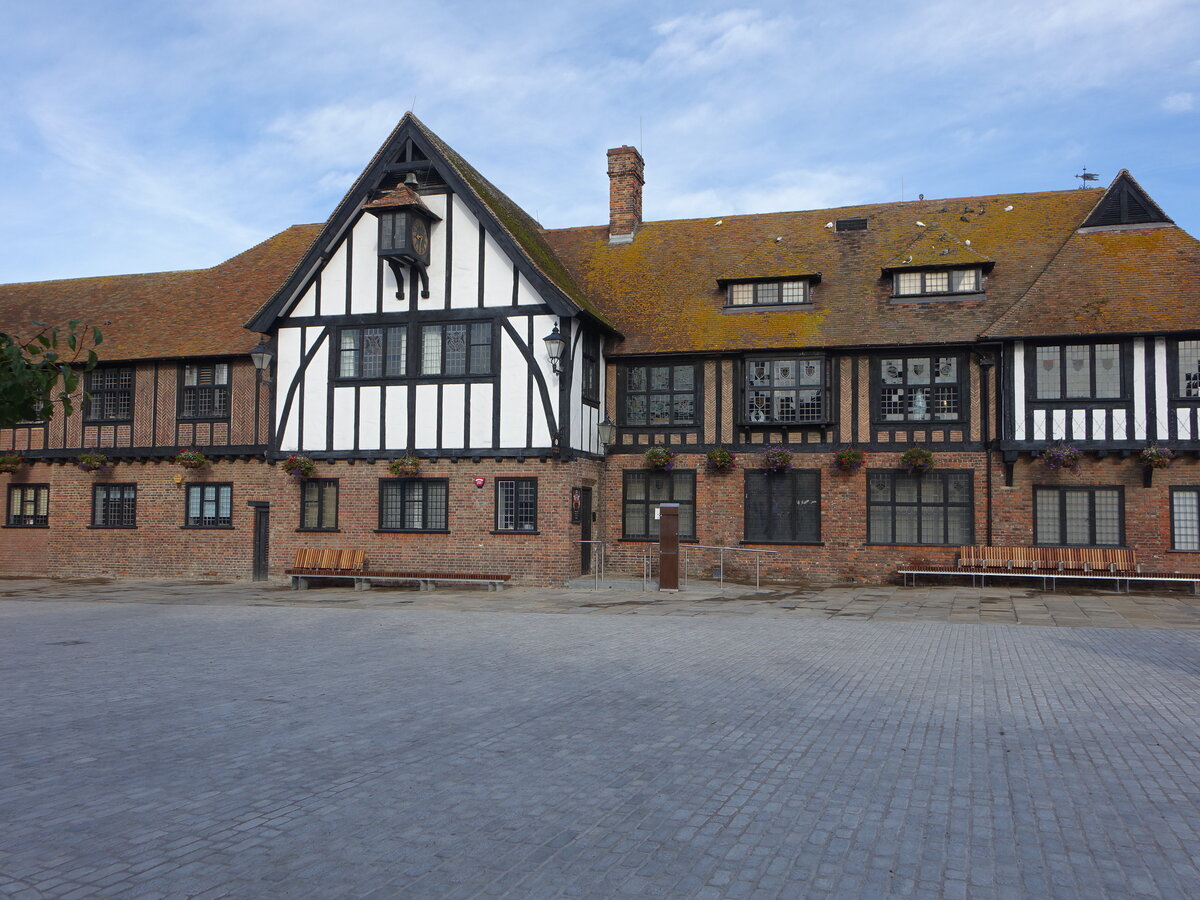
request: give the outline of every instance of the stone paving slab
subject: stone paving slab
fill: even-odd
[[[1018,627],[813,617],[786,610],[739,616],[556,615],[422,608],[314,608],[195,603],[33,602],[0,602],[0,895],[27,897],[943,897],[1194,897],[1200,894],[1200,726],[1200,635],[1184,630]]]

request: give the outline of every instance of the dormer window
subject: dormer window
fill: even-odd
[[[751,282],[733,282],[726,285],[728,306],[760,306],[810,304],[808,281],[803,279]]]
[[[960,294],[979,293],[982,288],[980,267],[951,269],[898,271],[893,273],[893,296],[920,296],[946,294]]]

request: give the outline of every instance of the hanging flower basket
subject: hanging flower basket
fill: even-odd
[[[420,459],[409,455],[392,460],[389,465],[389,472],[393,475],[397,476],[414,475],[419,473],[421,465]]]
[[[198,469],[208,464],[209,460],[203,453],[197,450],[186,449],[182,449],[173,460],[184,468],[193,469]]]
[[[315,464],[313,460],[305,456],[289,455],[282,464],[282,467],[285,472],[298,481],[311,477],[315,468]]]
[[[1168,468],[1176,457],[1175,453],[1168,448],[1151,445],[1143,449],[1138,458],[1144,467],[1150,469],[1163,469]],[[3,462],[3,457],[0,457],[0,466]]]
[[[922,474],[934,468],[935,462],[932,452],[924,448],[913,447],[904,452],[900,458],[900,463],[910,474]]]
[[[103,474],[110,470],[110,463],[106,455],[99,453],[83,453],[77,457],[76,462],[79,469],[85,472]]]
[[[763,455],[763,466],[767,471],[777,473],[785,472],[791,469],[793,456],[792,452],[780,446],[768,446]]]
[[[706,455],[706,466],[709,471],[716,472],[727,472],[736,467],[736,456],[730,451],[723,447],[718,447],[709,451]]]
[[[4,454],[0,456],[0,473],[8,473],[15,472],[24,462],[23,458],[18,454]]]
[[[833,466],[838,470],[844,472],[850,472],[855,471],[862,467],[865,460],[865,453],[852,447],[847,447],[835,453],[833,459]]]
[[[1049,445],[1039,454],[1043,464],[1047,470],[1052,471],[1068,470],[1075,474],[1079,474],[1081,461],[1083,457],[1083,452],[1071,445],[1062,442]]]
[[[677,454],[673,451],[665,447],[657,446],[649,449],[645,452],[643,457],[645,464],[648,468],[658,469],[668,471],[672,469],[674,465],[674,461]]]

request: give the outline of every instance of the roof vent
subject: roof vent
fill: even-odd
[[[867,218],[848,218],[836,220],[835,227],[836,232],[840,232],[863,231],[867,230],[868,221]]]

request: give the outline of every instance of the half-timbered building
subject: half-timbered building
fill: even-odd
[[[556,584],[589,569],[601,540],[610,570],[639,571],[657,536],[657,505],[679,503],[681,537],[697,546],[776,550],[764,572],[777,580],[883,579],[907,563],[949,563],[961,544],[1131,547],[1158,570],[1200,569],[1200,243],[1176,226],[1126,171],[1105,188],[888,203],[839,209],[643,222],[644,160],[633,147],[609,150],[610,220],[606,225],[546,230],[412,115],[405,116],[324,224],[293,227],[212,270],[0,286],[0,327],[19,333],[32,321],[83,319],[105,331],[101,365],[85,376],[87,396],[71,415],[0,431],[0,452],[23,458],[0,482],[6,504],[0,567],[9,574],[109,574],[262,577],[280,574],[299,547],[364,549],[372,567],[506,573],[518,582]],[[1047,449],[1081,451],[1078,471],[1047,466]],[[912,447],[931,451],[935,466],[920,474],[901,464]],[[181,448],[200,449],[209,463],[185,470],[175,460]],[[733,469],[712,468],[708,453],[722,447],[738,457]],[[765,469],[768,447],[791,455],[786,472]],[[1170,466],[1147,469],[1146,449],[1170,450]],[[99,473],[78,468],[85,451],[108,457]],[[647,463],[652,447],[674,454],[667,469]],[[862,464],[839,469],[834,456],[853,447]],[[751,567],[735,552],[724,563],[731,572]],[[298,457],[314,467],[289,476]]]

